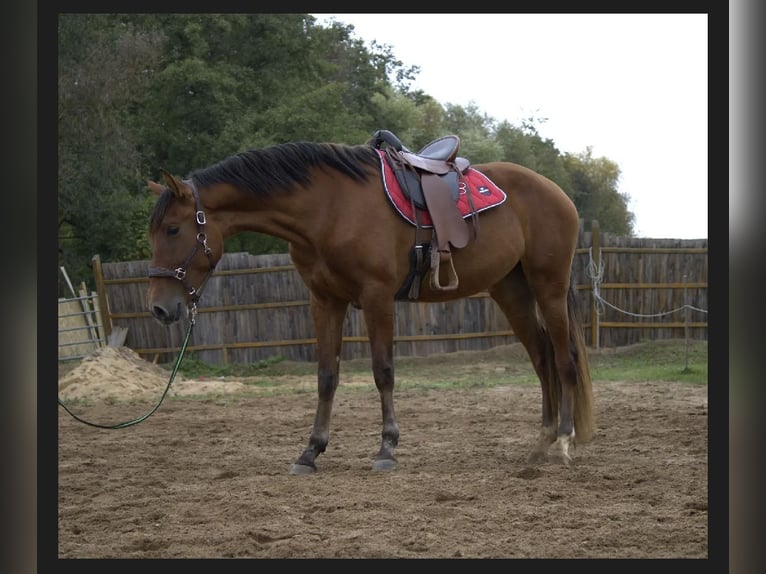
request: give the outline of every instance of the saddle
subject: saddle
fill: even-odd
[[[456,205],[462,186],[462,176],[470,166],[470,161],[457,155],[460,141],[457,135],[444,136],[429,143],[416,153],[411,152],[390,130],[377,130],[369,142],[374,148],[385,150],[386,158],[403,192],[412,204],[416,219],[415,244],[412,249],[410,274],[396,298],[418,299],[420,280],[427,269],[426,262],[430,262],[431,276],[430,285],[434,290],[449,291],[457,289],[459,282],[452,260],[450,247],[461,248],[467,246],[472,236],[469,227]],[[420,226],[419,211],[427,211],[433,223],[433,248],[430,242],[420,244],[418,237]],[[474,219],[474,238],[476,231],[476,213],[469,193],[468,197],[471,207],[471,214]],[[446,272],[446,281],[442,281],[442,271]]]

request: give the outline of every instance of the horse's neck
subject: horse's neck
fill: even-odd
[[[307,221],[311,221],[312,213],[316,213],[316,209],[311,200],[311,194],[304,190],[294,190],[277,193],[270,197],[258,197],[247,191],[239,190],[231,186],[222,186],[210,190],[210,208],[212,216],[219,226],[225,238],[247,231],[262,233],[283,239],[291,243],[305,240]]]

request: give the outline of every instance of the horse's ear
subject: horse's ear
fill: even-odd
[[[156,182],[149,180],[147,180],[147,184],[151,192],[155,194],[156,195],[160,195],[164,190],[165,188],[166,187]]]
[[[159,168],[162,174],[168,188],[173,192],[175,196],[179,198],[183,197],[183,187],[178,179],[163,168]]]

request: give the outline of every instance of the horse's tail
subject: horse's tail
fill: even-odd
[[[570,283],[567,300],[570,346],[570,351],[576,372],[576,382],[574,412],[575,439],[579,442],[586,442],[591,439],[595,430],[595,420],[593,408],[592,382],[590,373],[587,349],[581,323],[576,308],[574,285]],[[553,347],[550,338],[545,336],[545,364],[548,371],[548,390],[551,408],[554,419],[558,416],[561,394],[561,383],[556,366]]]

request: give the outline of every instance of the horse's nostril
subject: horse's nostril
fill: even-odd
[[[151,310],[154,317],[163,322],[167,321],[169,318],[167,311],[162,306],[158,305],[154,305]]]
[[[151,313],[157,320],[163,324],[168,325],[180,319],[182,309],[181,302],[177,302],[174,309],[172,311],[161,304],[152,304],[150,308]]]

